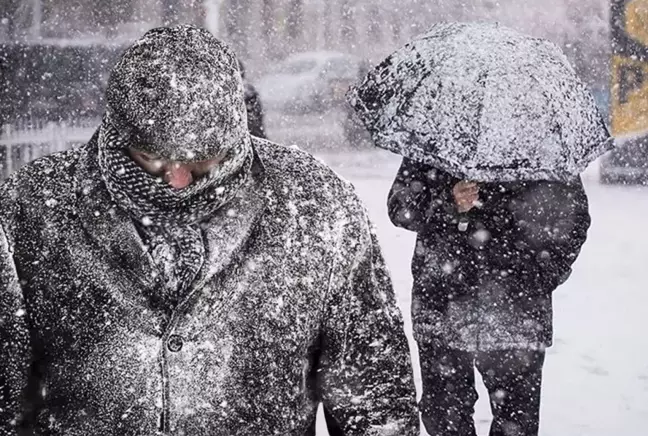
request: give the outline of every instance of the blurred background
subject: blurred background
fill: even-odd
[[[245,67],[250,92],[261,102],[264,130],[270,139],[284,143],[296,143],[311,150],[363,149],[369,144],[368,137],[353,118],[344,101],[344,95],[349,86],[364,76],[368,68],[435,22],[451,20],[477,20],[496,21],[530,34],[550,39],[563,48],[579,73],[591,88],[604,111],[608,111],[609,97],[611,43],[610,18],[611,2],[603,0],[476,0],[472,1],[442,0],[320,0],[21,0],[0,0],[0,123],[4,174],[41,153],[62,149],[87,140],[103,110],[102,94],[110,67],[123,49],[150,28],[179,23],[190,23],[205,27],[232,45]],[[17,143],[41,141],[48,144],[33,147],[13,146]]]

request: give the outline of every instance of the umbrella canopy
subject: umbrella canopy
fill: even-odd
[[[612,147],[610,134],[590,92],[577,76],[559,47],[545,40],[526,36],[495,24],[446,23],[436,25],[427,33],[414,40],[391,55],[369,73],[364,82],[350,91],[348,99],[371,134],[376,145],[417,161],[433,165],[457,177],[480,182],[501,182],[527,180],[550,180],[565,181],[575,178],[593,160]]]

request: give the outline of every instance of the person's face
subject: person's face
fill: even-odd
[[[170,161],[149,153],[129,149],[129,153],[132,159],[142,168],[151,175],[162,178],[167,183],[174,189],[182,189],[188,186],[195,180],[208,174],[218,166],[222,162],[223,158],[194,162]]]

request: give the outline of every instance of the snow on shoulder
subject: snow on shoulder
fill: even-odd
[[[364,221],[368,220],[366,211],[352,184],[344,179],[326,164],[314,156],[296,146],[285,146],[257,138],[253,138],[253,145],[265,167],[267,176],[271,178],[278,194],[286,194],[290,191],[318,206],[322,213],[329,213],[342,206],[359,215]]]

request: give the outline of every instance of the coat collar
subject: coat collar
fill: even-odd
[[[154,292],[158,285],[157,275],[153,260],[149,254],[130,216],[113,203],[100,175],[100,171],[96,161],[98,136],[96,132],[89,143],[81,149],[77,173],[75,178],[78,210],[84,229],[100,250],[107,255],[105,261],[121,266],[144,290]],[[248,240],[256,224],[261,217],[266,207],[266,196],[267,184],[264,165],[255,151],[253,168],[249,183],[244,186],[229,203],[221,208],[207,221],[201,224],[205,241],[206,257],[202,267],[181,304],[229,265]]]
[[[205,244],[205,261],[192,286],[189,296],[194,292],[202,288],[214,277],[226,269],[247,243],[256,225],[262,216],[266,208],[266,198],[263,194],[266,180],[262,165],[259,159],[255,156],[256,165],[253,166],[253,175],[245,186],[239,190],[235,197],[227,204],[216,211],[215,215],[202,225]]]

